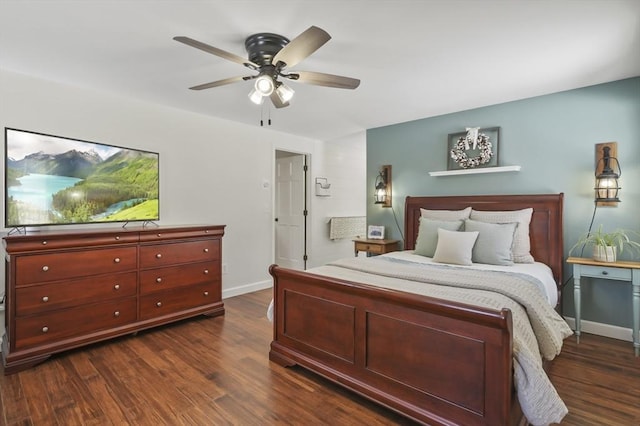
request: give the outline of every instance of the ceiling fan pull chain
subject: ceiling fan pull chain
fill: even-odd
[[[261,114],[260,125],[262,128],[264,124],[263,120],[264,116],[264,104],[262,104],[261,107]]]
[[[270,105],[267,106],[268,110],[268,125],[271,126],[271,109]]]

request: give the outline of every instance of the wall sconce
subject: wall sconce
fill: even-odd
[[[374,196],[375,200],[375,204],[379,204],[383,207],[392,207],[391,175],[391,165],[383,165],[375,181],[375,192]]]
[[[620,201],[618,194],[620,187],[617,179],[621,176],[621,170],[620,165],[615,155],[617,155],[617,142],[596,144],[596,151],[595,190],[595,205],[616,206]]]

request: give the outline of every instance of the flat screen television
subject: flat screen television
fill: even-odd
[[[9,128],[5,128],[5,228],[94,223],[144,221],[159,221],[159,154],[147,151]]]

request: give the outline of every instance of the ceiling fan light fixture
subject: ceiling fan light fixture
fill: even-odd
[[[318,72],[288,72],[287,67],[291,68],[308,57],[330,40],[331,36],[325,31],[315,26],[311,26],[292,40],[280,35],[272,33],[258,33],[251,35],[245,39],[245,48],[248,54],[248,59],[185,36],[175,36],[174,40],[226,60],[237,63],[257,72],[257,75],[239,76],[214,81],[188,88],[192,90],[199,90],[208,89],[242,81],[255,80],[253,88],[249,94],[250,101],[259,105],[264,102],[264,97],[269,97],[272,104],[277,108],[287,107],[294,94],[293,90],[278,81],[280,77],[313,85],[346,89],[356,89],[359,85],[361,80],[342,76]]]
[[[249,99],[254,103],[257,105],[261,105],[262,104],[264,99],[263,95],[254,88],[255,89],[252,89],[248,95]]]
[[[272,77],[268,75],[261,75],[256,79],[254,87],[256,91],[260,93],[263,96],[270,96],[275,89],[275,85],[274,81]]]
[[[282,83],[279,83],[276,89],[276,93],[282,103],[286,103],[291,100],[295,92],[294,90]]]

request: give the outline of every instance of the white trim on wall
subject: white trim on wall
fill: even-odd
[[[593,334],[625,341],[632,342],[632,329],[630,328],[621,327],[607,324],[594,322],[585,320],[581,320],[581,332]],[[565,317],[565,319],[571,328],[575,331],[575,319],[570,317]]]
[[[264,280],[266,281],[261,281],[244,285],[238,286],[228,289],[222,291],[222,299],[224,299],[241,295],[267,289],[272,287],[272,280]],[[265,305],[265,313],[267,307]]]

